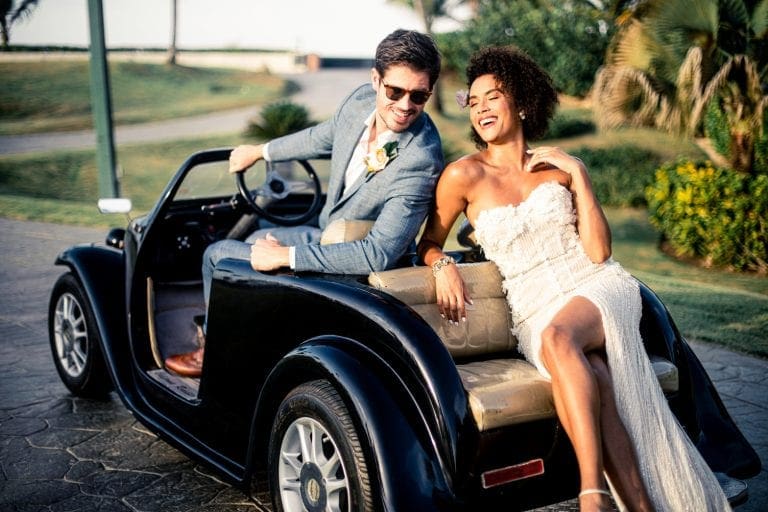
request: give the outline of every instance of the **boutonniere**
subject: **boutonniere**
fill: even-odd
[[[389,162],[397,156],[397,141],[391,141],[365,156],[364,161],[368,173],[376,173],[384,169]]]

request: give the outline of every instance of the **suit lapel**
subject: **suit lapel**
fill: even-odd
[[[333,179],[333,183],[329,185],[329,191],[332,195],[334,203],[328,215],[337,211],[365,184],[372,180],[377,173],[370,173],[365,170],[359,178],[346,190],[344,190],[343,183],[345,173],[354,152],[355,146],[359,141],[365,127],[361,126],[360,130],[356,131],[356,136],[353,142],[345,149],[346,153],[344,159],[339,161],[344,162],[342,169],[336,169],[331,174]],[[416,121],[405,131],[399,134],[396,139],[398,142],[398,156],[387,165],[381,172],[392,171],[391,166],[399,166],[398,158],[400,153],[406,150],[416,134],[421,130],[426,122],[426,116],[423,112]]]
[[[337,200],[333,207],[332,212],[336,211],[340,208],[362,187],[375,178],[376,175],[383,172],[393,172],[399,163],[397,160],[401,152],[404,151],[415,135],[410,129],[399,134],[395,140],[398,142],[397,150],[398,154],[384,169],[378,172],[369,172],[366,170],[359,176],[351,186],[346,189],[340,197],[337,196]],[[342,186],[340,185],[338,189],[340,194]],[[348,165],[351,154],[347,160]]]
[[[329,191],[332,195],[333,204],[335,208],[339,201],[343,199],[343,195],[347,195],[347,191],[344,191],[344,179],[346,172],[348,166],[354,153],[357,144],[362,136],[366,126],[362,125],[357,133],[353,143],[344,148],[344,158],[338,160],[344,164],[341,165],[331,173],[332,181],[329,185]]]

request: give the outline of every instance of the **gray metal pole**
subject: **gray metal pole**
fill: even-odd
[[[90,33],[90,67],[91,101],[94,124],[97,140],[97,160],[99,175],[98,183],[99,197],[119,197],[119,184],[115,170],[115,156],[112,121],[112,111],[109,74],[106,56],[102,1],[98,0],[88,0]]]

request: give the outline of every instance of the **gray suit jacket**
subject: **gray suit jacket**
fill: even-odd
[[[335,219],[359,219],[376,221],[364,240],[330,245],[298,245],[295,250],[296,270],[354,274],[362,274],[391,268],[406,251],[417,235],[432,202],[437,178],[445,165],[438,130],[425,112],[405,131],[399,134],[397,154],[382,171],[375,173],[366,172],[342,194],[344,175],[353,151],[365,128],[365,119],[375,110],[375,92],[370,84],[364,84],[351,93],[344,101],[331,119],[308,129],[269,142],[269,156],[272,161],[331,157],[331,168],[326,201],[320,215],[320,229]]]

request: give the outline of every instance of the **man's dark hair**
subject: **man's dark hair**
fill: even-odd
[[[417,71],[426,71],[429,76],[430,91],[439,77],[441,62],[441,58],[436,44],[430,36],[416,31],[398,29],[387,36],[380,42],[377,48],[375,58],[375,68],[382,77],[391,65],[406,65]]]
[[[514,46],[485,47],[472,55],[466,69],[467,85],[471,86],[472,82],[481,75],[494,75],[505,95],[513,99],[517,108],[525,113],[523,124],[523,132],[526,139],[535,140],[544,136],[547,131],[549,121],[554,114],[558,101],[557,92],[550,76],[522,50]],[[472,137],[478,148],[484,148],[488,146],[473,129]]]

